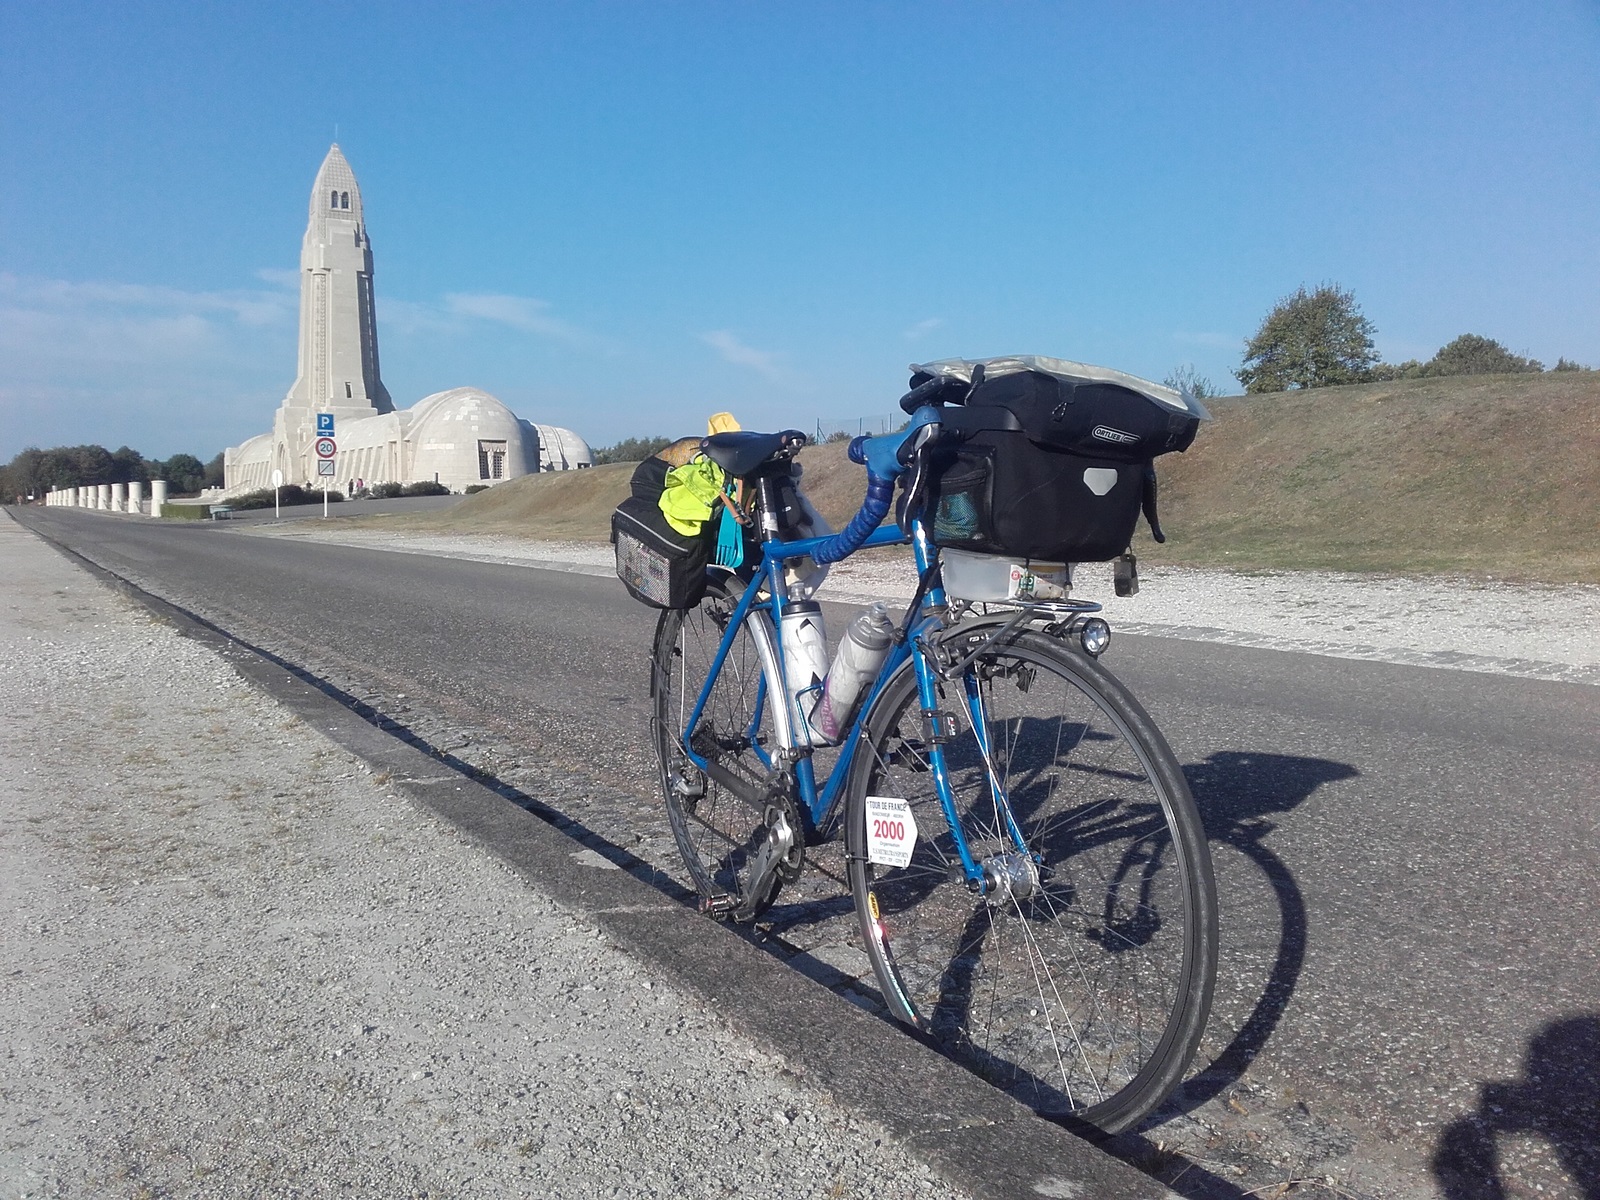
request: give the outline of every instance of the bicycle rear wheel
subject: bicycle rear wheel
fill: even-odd
[[[652,724],[666,808],[676,842],[693,886],[709,902],[707,911],[724,915],[746,907],[750,859],[768,837],[769,824],[781,809],[767,802],[778,745],[772,701],[764,682],[777,667],[770,625],[754,613],[742,621],[695,729],[686,728],[739,599],[720,579],[712,579],[700,604],[690,610],[665,610],[658,621],[651,668]],[[795,846],[783,865],[785,878],[798,871],[802,852],[800,830],[794,830]],[[685,742],[717,769],[711,775],[697,767],[683,747]],[[771,903],[771,893],[756,908]]]
[[[1078,1119],[1113,1133],[1133,1125],[1171,1093],[1189,1064],[1209,1013],[1216,966],[1217,912],[1206,840],[1178,762],[1142,708],[1107,672],[1082,653],[1038,632],[1018,632],[983,650],[961,678],[941,685],[944,745],[959,834],[988,881],[988,890],[970,887],[929,766],[931,725],[924,720],[914,672],[908,665],[874,702],[853,764],[846,809],[849,874],[869,956],[890,1009],[968,1067],[1043,1115]],[[893,868],[867,862],[866,797],[893,796],[907,801],[919,831],[909,866]],[[993,769],[1026,846],[1022,852],[998,810],[988,780]],[[975,649],[992,630],[966,629],[951,635],[960,648]],[[977,727],[970,718],[969,694],[982,710]],[[975,728],[987,733],[987,759]]]

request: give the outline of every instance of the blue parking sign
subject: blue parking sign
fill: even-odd
[[[334,432],[334,413],[318,413],[317,418],[317,436],[332,436]]]

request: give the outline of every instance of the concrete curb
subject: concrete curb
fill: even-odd
[[[248,680],[342,747],[392,777],[393,783],[540,889],[603,929],[618,945],[721,1013],[736,1030],[782,1055],[799,1076],[847,1107],[879,1122],[950,1181],[986,1198],[1101,1197],[1111,1200],[1172,1196],[1170,1189],[1066,1129],[1047,1122],[900,1030],[833,994],[727,927],[714,925],[688,908],[648,866],[514,789],[486,784],[468,765],[429,745],[326,682],[237,638],[30,529],[63,555],[218,653]],[[1238,1190],[1192,1163],[1185,1173],[1184,1195],[1239,1195]],[[1144,1140],[1125,1136],[1117,1140],[1123,1149],[1137,1153]]]

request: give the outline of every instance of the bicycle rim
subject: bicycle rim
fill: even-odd
[[[983,653],[966,674],[980,696],[990,749],[986,759],[963,701],[964,680],[944,685],[939,708],[956,718],[945,751],[959,830],[973,858],[990,871],[988,894],[969,888],[929,767],[929,741],[913,672],[908,669],[873,707],[852,777],[847,818],[851,878],[866,945],[889,1007],[974,1071],[1043,1115],[1080,1120],[1109,1131],[1128,1128],[1157,1105],[1178,1083],[1204,1028],[1215,974],[1216,910],[1209,856],[1188,789],[1168,746],[1135,701],[1098,665],[1039,633],[1022,633]],[[906,800],[920,832],[908,867],[891,868],[866,862],[865,801],[868,794]],[[999,779],[1027,848],[1020,851],[995,807],[989,772]]]
[[[699,605],[685,611],[665,611],[659,620],[652,662],[652,721],[666,808],[673,833],[692,885],[706,898],[743,898],[748,859],[766,833],[762,813],[696,768],[679,739],[693,711],[737,600],[714,580]],[[754,787],[761,787],[777,744],[770,703],[763,688],[762,655],[756,640],[763,632],[752,620],[746,620],[735,638],[698,725],[687,737],[703,759],[711,757]]]

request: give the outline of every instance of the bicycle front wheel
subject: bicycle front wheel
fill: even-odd
[[[1178,762],[1149,717],[1113,677],[1084,654],[1038,632],[1024,631],[982,649],[960,678],[941,683],[937,717],[923,714],[914,670],[904,669],[872,705],[853,764],[846,810],[849,873],[865,942],[888,1007],[952,1056],[1042,1115],[1075,1118],[1113,1133],[1132,1126],[1171,1093],[1191,1060],[1209,1012],[1216,966],[1217,922],[1214,882],[1205,837]],[[868,862],[867,797],[903,799],[914,817],[918,836],[908,866],[892,867]],[[942,740],[954,810],[949,816],[937,792],[930,751],[935,737]],[[978,627],[948,634],[961,653],[977,649],[992,631]],[[968,883],[960,848],[983,870],[983,884]]]

